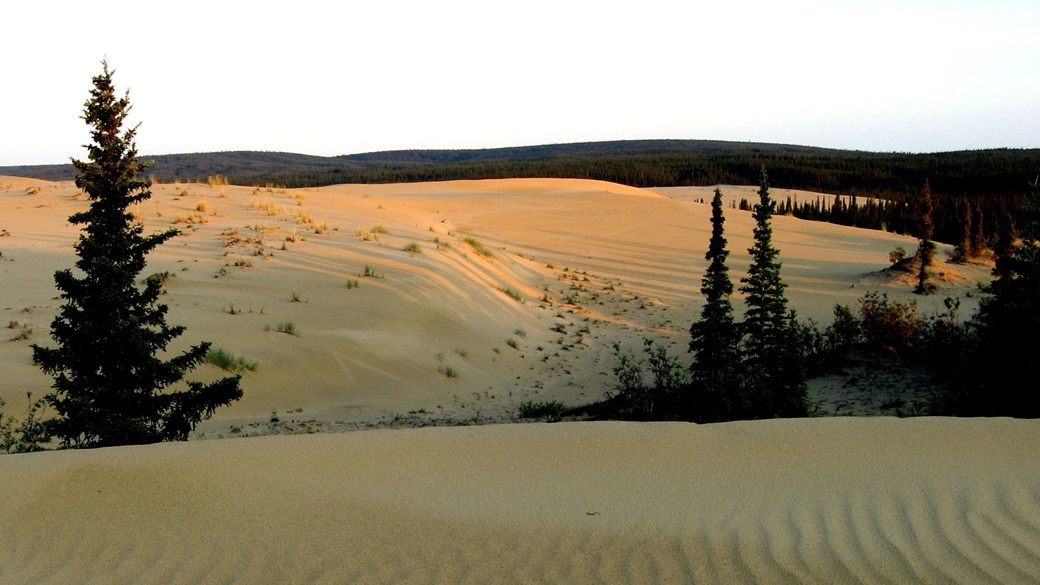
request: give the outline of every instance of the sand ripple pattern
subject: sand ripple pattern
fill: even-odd
[[[593,423],[401,430],[299,437],[279,437],[0,457],[0,583],[373,583],[1040,583],[1040,425],[1036,421],[923,419],[820,419],[716,425]]]

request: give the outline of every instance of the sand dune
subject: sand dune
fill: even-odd
[[[0,466],[0,581],[7,583],[816,583],[1035,583],[1040,571],[1040,430],[1036,421],[871,418],[767,421],[701,426],[684,424],[572,423],[391,430],[298,437],[269,437],[5,457]]]
[[[764,421],[715,425],[591,423],[468,426],[268,437],[0,457],[0,583],[1035,583],[1040,572],[1040,426],[1034,421],[871,418]],[[636,350],[647,336],[683,355],[689,326],[700,309],[699,288],[709,230],[709,188],[651,191],[592,181],[514,180],[284,190],[202,185],[159,185],[135,213],[148,231],[177,226],[185,232],[153,255],[148,272],[167,272],[170,319],[189,328],[183,344],[208,339],[259,364],[244,376],[245,399],[203,424],[195,438],[332,431],[384,425],[456,424],[511,419],[521,401],[558,399],[575,406],[600,399],[610,385],[614,340]],[[11,324],[0,344],[1,395],[16,416],[28,391],[44,394],[50,381],[31,364],[30,342],[44,343],[58,305],[52,271],[73,265],[76,230],[65,220],[87,204],[72,184],[0,177],[0,321]],[[792,307],[825,323],[833,306],[873,289],[908,299],[909,286],[877,277],[893,247],[916,245],[907,237],[776,217],[774,227]],[[726,213],[733,277],[742,277],[751,240],[751,214],[731,210]],[[944,294],[921,299],[925,313],[949,295],[963,296],[988,275],[981,265],[942,285]],[[749,197],[754,188],[733,187],[730,197]],[[277,332],[291,321],[299,336]],[[207,365],[196,376],[224,375]]]
[[[655,192],[592,180],[519,179],[391,185],[345,185],[317,189],[285,190],[191,184],[154,186],[152,199],[135,210],[147,231],[179,227],[184,233],[154,252],[147,272],[169,272],[170,321],[189,328],[177,348],[204,339],[258,363],[258,371],[244,374],[245,398],[200,427],[203,436],[352,428],[410,420],[508,420],[522,401],[557,399],[574,406],[601,400],[612,381],[614,340],[637,352],[647,336],[685,355],[689,326],[700,310],[699,288],[710,227],[710,187]],[[44,394],[51,383],[30,361],[29,343],[48,343],[49,324],[58,307],[52,272],[73,265],[76,230],[65,220],[88,204],[72,184],[0,177],[0,228],[11,235],[0,237],[0,323],[12,324],[0,346],[0,364],[6,376],[0,391],[14,413],[25,407],[25,391]],[[776,217],[775,232],[792,305],[803,316],[827,323],[835,302],[849,302],[873,288],[898,299],[909,297],[910,285],[889,285],[868,275],[887,266],[888,252],[899,244],[912,250],[917,243],[904,236]],[[727,209],[732,277],[744,276],[751,242],[752,214]],[[988,275],[982,266],[970,278],[943,291],[963,296]],[[924,313],[941,306],[942,294],[921,299]],[[732,197],[753,197],[753,187],[724,187]],[[299,337],[276,332],[287,321],[297,327]],[[222,375],[215,367],[205,366],[201,378]],[[481,255],[467,240],[476,241],[490,256]],[[279,428],[271,429],[271,412],[279,418]],[[422,253],[405,252],[408,244],[418,245]],[[972,299],[965,298],[964,313],[970,313]],[[366,266],[380,277],[363,277]]]

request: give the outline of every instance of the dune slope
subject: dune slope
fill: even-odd
[[[710,187],[651,191],[596,181],[521,179],[390,185],[351,185],[295,190],[199,184],[154,185],[152,199],[133,210],[147,233],[177,227],[183,233],[154,252],[147,273],[167,273],[170,322],[188,327],[172,351],[206,339],[258,366],[244,373],[244,398],[198,429],[204,437],[359,428],[373,424],[422,424],[510,419],[523,401],[559,400],[573,407],[601,400],[613,382],[613,342],[637,353],[646,337],[685,357],[689,326],[700,310],[699,288],[710,229]],[[59,306],[52,273],[74,265],[77,231],[66,219],[89,204],[73,184],[0,177],[0,324],[0,360],[9,415],[23,412],[26,391],[44,395],[51,381],[31,364],[30,343],[47,344],[50,322]],[[895,300],[909,298],[911,286],[879,282],[868,275],[888,265],[888,252],[899,244],[913,251],[916,242],[903,236],[775,217],[774,230],[791,304],[802,316],[828,323],[834,303],[851,301],[867,290],[882,290]],[[753,222],[750,213],[726,209],[731,273],[736,281],[747,269]],[[943,296],[961,294],[968,315],[975,281],[989,277],[981,266],[975,276],[920,300],[923,313],[941,306]],[[753,196],[753,187],[723,187],[732,198]],[[204,380],[224,374],[209,364],[193,375]]]

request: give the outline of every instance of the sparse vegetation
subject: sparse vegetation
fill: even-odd
[[[464,238],[465,243],[469,244],[472,249],[479,255],[483,256],[487,258],[493,258],[494,256],[492,252],[486,248],[476,239],[471,237]]]
[[[299,332],[295,322],[286,320],[279,323],[277,326],[276,330],[281,333],[285,333],[294,336],[299,336]]]
[[[517,415],[521,418],[538,418],[545,417],[546,422],[559,422],[567,409],[565,405],[558,401],[537,402],[531,401],[526,401],[518,406]]]
[[[257,362],[248,360],[241,356],[237,356],[228,351],[218,347],[211,346],[204,358],[203,362],[214,365],[225,371],[236,373],[247,371],[255,372],[258,366]]]
[[[522,304],[526,302],[520,292],[513,289],[509,287],[501,287],[500,290],[508,296],[518,302]]]
[[[422,254],[422,248],[420,244],[416,242],[410,242],[404,246],[403,251],[408,252],[411,254]]]
[[[375,278],[379,279],[384,278],[384,274],[378,271],[370,265],[366,264],[363,269],[363,270],[359,275],[360,277],[369,278]]]

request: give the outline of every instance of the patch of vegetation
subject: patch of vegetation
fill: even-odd
[[[258,366],[257,362],[249,360],[241,356],[237,356],[230,352],[219,347],[211,346],[203,359],[203,362],[214,365],[226,371],[236,373],[247,371],[255,372]]]
[[[382,272],[378,272],[375,268],[367,264],[363,267],[363,271],[359,275],[360,277],[381,279],[385,276]]]
[[[567,409],[565,405],[558,401],[537,402],[531,401],[527,401],[519,405],[517,413],[520,418],[538,418],[545,417],[546,422],[552,423],[561,421],[563,415]]]
[[[295,323],[287,320],[288,321],[283,321],[278,324],[276,330],[279,332],[284,333],[295,336],[299,336],[299,332]]]
[[[513,289],[509,287],[501,287],[499,290],[504,293],[511,298],[520,303],[523,304],[526,302],[520,292]]]
[[[464,239],[465,243],[469,244],[474,251],[479,255],[483,256],[487,258],[494,258],[493,253],[482,245],[479,241],[472,237],[468,237]]]
[[[403,251],[408,252],[412,254],[422,254],[422,248],[420,244],[416,242],[410,242],[404,246]]]

